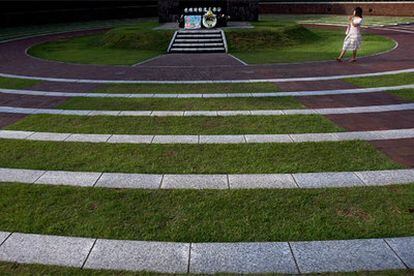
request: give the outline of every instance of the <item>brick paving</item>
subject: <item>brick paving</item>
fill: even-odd
[[[157,66],[164,67],[162,66],[177,67],[182,67],[189,66],[193,67],[216,66],[220,66],[224,65],[227,66],[231,65],[238,66],[243,64],[236,59],[227,54],[221,53],[207,53],[205,54],[166,54],[147,61],[140,64],[136,66]]]
[[[395,139],[387,140],[371,141],[370,143],[374,145],[378,149],[383,152],[387,155],[394,161],[403,165],[413,168],[414,166],[414,137],[409,139]]]
[[[328,108],[351,107],[361,106],[384,105],[388,105],[406,103],[407,101],[401,99],[397,96],[391,94],[383,93],[370,93],[368,94],[352,94],[332,95],[310,96],[305,96],[297,97],[295,98],[308,108]]]
[[[90,92],[102,86],[101,84],[85,83],[77,83],[59,82],[55,82],[43,81],[39,83],[34,85],[27,89],[34,90],[45,91],[49,91],[54,92],[52,91],[61,92]]]
[[[25,55],[25,50],[32,45],[48,41],[80,35],[93,34],[99,31],[80,31],[63,34],[36,37],[0,44],[0,72],[3,73],[41,77],[48,77],[105,80],[152,80],[156,81],[215,80],[266,79],[283,78],[292,78],[339,75],[368,73],[395,70],[410,69],[414,67],[414,55],[407,55],[414,51],[414,34],[395,32],[391,30],[384,30],[370,29],[369,32],[388,36],[398,41],[399,47],[394,51],[381,55],[365,58],[354,64],[344,63],[339,64],[335,61],[313,63],[295,64],[249,65],[249,66],[229,64],[227,68],[207,64],[194,70],[194,67],[176,67],[173,71],[170,67],[148,66],[115,66],[68,64],[38,59]]]
[[[390,112],[368,113],[347,114],[327,115],[325,116],[334,122],[338,125],[350,131],[358,131],[381,130],[393,129],[414,128],[414,111],[409,110],[407,111],[394,111]]]
[[[0,114],[0,129],[12,124],[26,117],[28,115],[19,114],[1,113]]]
[[[317,81],[295,82],[285,82],[277,83],[277,85],[280,89],[282,91],[313,91],[324,90],[347,89],[351,89],[358,88],[358,87],[352,84],[342,80],[329,80],[325,81]]]
[[[69,97],[59,97],[37,96],[26,95],[10,94],[1,94],[0,101],[0,105],[3,106],[24,107],[27,108],[52,108],[57,106],[63,103]]]

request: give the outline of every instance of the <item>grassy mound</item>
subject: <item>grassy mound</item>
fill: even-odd
[[[276,21],[264,21],[255,23],[255,29],[233,29],[226,31],[226,35],[229,47],[229,51],[233,52],[244,51],[278,48],[299,44],[300,43],[313,42],[322,39],[317,34],[302,26],[295,23],[280,23]]]
[[[165,51],[171,39],[173,32],[164,30],[153,30],[148,23],[130,27],[125,27],[115,28],[107,32],[102,38],[101,42],[103,47],[111,48],[126,49],[155,50]]]

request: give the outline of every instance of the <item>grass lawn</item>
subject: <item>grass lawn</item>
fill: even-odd
[[[9,89],[23,89],[28,88],[40,82],[41,81],[34,80],[22,79],[14,78],[10,78],[0,77],[0,88]]]
[[[263,48],[255,48],[254,51],[250,50],[239,50],[229,45],[230,52],[237,57],[250,64],[271,63],[282,63],[310,61],[333,60],[336,58],[342,46],[344,35],[344,30],[329,30],[325,29],[309,28],[312,32],[311,35],[317,36],[317,39],[307,39],[304,37],[304,41],[299,40],[287,46],[283,45],[278,47],[275,45],[263,46]],[[394,47],[395,42],[385,37],[369,34],[364,34],[364,43],[359,53],[360,56],[365,56],[385,51]]]
[[[96,275],[105,276],[110,275],[133,276],[160,275],[160,273],[140,272],[134,272],[107,270],[95,270],[75,268],[33,264],[20,264],[16,263],[0,262],[0,273],[7,275],[40,275],[44,276],[61,275],[72,276],[70,275],[92,276]],[[364,272],[342,273],[325,273],[320,275],[350,276],[391,276],[404,275],[408,276],[413,274],[414,270],[389,270],[387,271]],[[229,275],[227,274],[216,274],[219,275]],[[273,275],[283,275],[281,274],[272,274]],[[196,275],[194,274],[185,274],[188,275]]]
[[[128,117],[95,116],[91,117],[81,116],[51,115],[32,115],[12,125],[7,127],[7,129],[20,130],[26,130],[46,132],[94,133],[125,134],[192,134],[196,135],[203,134],[259,134],[292,133],[329,132],[334,132],[343,130],[321,115],[297,115],[275,116],[240,116],[218,117]]]
[[[403,85],[414,84],[414,73],[403,73],[401,74],[390,75],[378,76],[369,77],[353,78],[349,78],[343,80],[347,82],[348,82],[360,87],[379,87],[394,86]]]
[[[274,63],[328,60],[334,59],[341,48],[344,37],[344,30],[326,30],[315,28],[305,28],[285,19],[278,20],[267,20],[256,22],[254,29],[226,29],[226,35],[228,39],[229,52],[249,63]],[[127,65],[131,65],[166,52],[173,31],[152,30],[159,23],[151,22],[144,22],[134,26],[117,28],[111,30],[104,34],[93,35],[64,39],[33,46],[29,50],[29,54],[41,58],[68,62],[92,64]],[[381,36],[366,34],[364,38],[364,46],[360,52],[362,56],[380,52],[390,49],[395,45],[394,41]]]
[[[187,110],[248,110],[287,109],[300,109],[304,107],[300,102],[293,97],[268,97],[246,98],[184,98],[180,99],[158,98],[147,98],[143,99],[137,98],[90,98],[80,97],[76,98],[71,98],[58,107],[64,109],[100,110]]]
[[[56,170],[139,173],[188,173],[199,174],[228,173],[232,174],[241,173],[284,173],[307,172],[372,170],[393,169],[403,167],[395,163],[368,143],[359,141],[303,143],[281,144],[274,143],[264,144],[202,144],[198,145],[186,144],[115,144],[93,143],[58,142],[11,140],[1,139],[0,144],[0,167],[13,168],[42,169]]]
[[[76,63],[95,64],[122,65],[131,65],[156,56],[165,52],[167,48],[169,40],[172,35],[172,31],[156,31],[151,28],[158,26],[158,23],[152,22],[143,22],[131,27],[123,27],[112,30],[104,34],[91,35],[65,39],[57,41],[48,42],[31,47],[28,52],[31,55],[45,59]],[[136,44],[131,47],[122,44],[129,42],[127,36],[135,39]]]
[[[201,191],[181,190],[132,190],[92,188],[79,188],[63,186],[24,185],[18,184],[0,184],[2,215],[0,226],[1,231],[19,232],[116,239],[145,240],[186,242],[235,242],[319,240],[394,237],[414,235],[414,214],[410,211],[413,207],[414,185],[400,186],[297,190],[293,189],[273,190],[233,190],[219,191],[205,190]]]
[[[206,93],[238,93],[271,92],[275,92],[279,90],[276,84],[272,83],[233,83],[211,84],[205,83],[207,84],[108,84],[98,88],[93,92],[108,93],[178,93],[182,94],[187,93],[195,93],[199,94]]]
[[[404,89],[406,90],[402,90],[391,92],[392,94],[396,95],[405,100],[414,102],[414,89]]]

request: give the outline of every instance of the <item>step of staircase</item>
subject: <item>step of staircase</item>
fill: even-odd
[[[200,53],[227,52],[227,44],[224,32],[221,30],[178,30],[174,35],[170,43],[168,50],[169,53]]]

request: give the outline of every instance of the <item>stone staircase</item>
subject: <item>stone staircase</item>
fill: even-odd
[[[215,30],[182,30],[176,31],[171,41],[168,49],[168,53],[216,53],[220,52],[224,53],[227,52],[227,45],[226,38],[224,32],[220,29]]]

